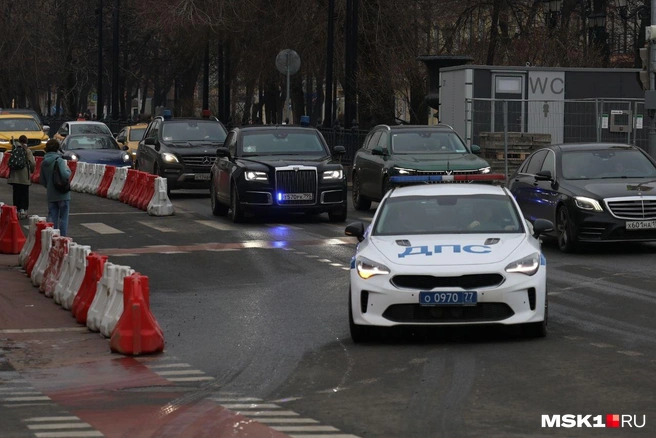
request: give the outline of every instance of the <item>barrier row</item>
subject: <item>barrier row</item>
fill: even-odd
[[[64,309],[69,310],[78,323],[86,325],[89,330],[97,332],[110,339],[110,351],[128,355],[138,355],[162,352],[164,347],[164,334],[150,310],[148,277],[136,272],[131,267],[110,263],[107,256],[92,252],[90,246],[76,244],[70,237],[62,237],[57,229],[43,217],[33,216],[29,217],[29,229],[27,239],[23,234],[18,221],[16,207],[0,205],[0,236],[4,237],[9,229],[14,234],[16,225],[23,241],[11,244],[11,254],[19,254],[19,262],[32,283],[47,297],[51,298]],[[0,240],[0,248],[5,252],[4,240]]]
[[[86,193],[120,201],[136,208],[146,211],[153,216],[169,216],[174,214],[174,207],[168,197],[167,180],[161,177],[126,167],[118,167],[101,164],[68,161],[68,165],[72,172],[71,179],[71,190],[75,192]],[[9,169],[8,164],[10,153],[4,153],[0,165],[0,178],[9,178]],[[35,157],[37,167],[31,176],[32,183],[39,183],[41,168],[44,157]]]

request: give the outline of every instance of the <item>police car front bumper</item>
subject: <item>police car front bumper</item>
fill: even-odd
[[[378,275],[365,280],[361,278],[353,265],[350,272],[351,288],[351,304],[354,323],[358,325],[389,327],[403,325],[463,325],[496,324],[510,325],[544,321],[545,314],[546,285],[546,265],[543,258],[543,263],[532,277],[519,273],[505,273],[506,262],[503,266],[489,265],[478,265],[459,267],[457,275],[453,271],[453,267],[414,267],[385,275]],[[445,276],[486,274],[499,273],[505,278],[498,286],[470,289],[463,289],[459,287],[436,288],[427,290],[433,292],[477,292],[477,305],[448,305],[426,306],[420,305],[419,294],[426,289],[400,288],[392,283],[394,275],[412,275]]]

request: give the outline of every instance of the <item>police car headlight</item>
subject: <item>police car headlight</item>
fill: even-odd
[[[484,167],[479,169],[479,172],[482,174],[487,174],[491,173],[491,167],[487,166],[489,167]]]
[[[322,179],[325,180],[338,180],[343,178],[343,174],[342,170],[333,170],[331,171],[325,171],[324,170]]]
[[[509,273],[519,273],[531,276],[537,272],[540,265],[540,253],[534,253],[534,254],[511,263],[506,266],[505,271]]]
[[[370,278],[377,275],[385,275],[390,273],[390,269],[384,265],[373,261],[363,257],[359,257],[356,262],[356,268],[358,273],[361,278],[366,279]]]
[[[590,211],[595,211],[599,212],[603,211],[603,210],[600,204],[597,200],[590,198],[577,196],[575,199],[575,203],[577,207],[583,210]]]
[[[416,170],[412,169],[402,168],[398,167],[394,167],[393,169],[396,174],[401,175],[411,175],[416,174]]]
[[[266,172],[260,171],[246,171],[245,174],[245,179],[248,181],[268,181],[268,176]]]
[[[165,162],[170,163],[177,163],[179,162],[176,156],[175,155],[170,153],[165,152],[163,153],[162,154],[162,158]]]

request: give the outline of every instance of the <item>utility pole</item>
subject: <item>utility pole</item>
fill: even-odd
[[[115,5],[113,13],[113,51],[112,56],[113,60],[112,71],[112,120],[116,122],[119,118],[119,50],[120,52],[119,43],[119,24],[120,0],[115,0]]]
[[[329,0],[328,5],[327,42],[326,71],[326,80],[325,96],[324,100],[325,104],[324,118],[323,123],[324,127],[332,127],[333,121],[333,76],[334,54],[334,18],[335,0]]]
[[[103,90],[103,0],[99,0],[98,15],[98,20],[97,24],[98,30],[98,57],[97,90],[97,105],[96,113],[98,121],[102,119],[104,109]]]
[[[205,47],[204,64],[203,89],[203,110],[209,110],[209,79],[210,61],[210,57],[209,34],[208,36],[208,40]]]

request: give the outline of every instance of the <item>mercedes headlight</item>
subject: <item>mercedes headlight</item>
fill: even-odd
[[[267,172],[261,171],[246,171],[245,174],[245,179],[248,181],[268,181],[268,177]]]
[[[515,261],[511,263],[506,266],[505,271],[509,273],[519,273],[531,276],[537,272],[540,265],[540,253],[537,252],[529,256]]]
[[[170,153],[165,152],[163,153],[162,154],[162,158],[165,162],[170,163],[178,163],[179,161],[175,155]]]
[[[122,155],[122,158],[124,162],[127,162],[131,161],[131,158],[129,154],[127,153],[126,153]]]
[[[393,170],[399,175],[411,175],[416,174],[416,171],[417,170],[404,168],[394,167]]]
[[[324,170],[322,179],[325,180],[339,180],[343,178],[343,171],[341,170],[333,170],[331,171],[325,171]]]
[[[74,153],[70,155],[71,162],[72,161],[78,161],[79,159],[79,157],[75,154]]]
[[[385,275],[390,273],[390,269],[386,266],[363,257],[359,257],[356,262],[356,268],[358,273],[361,278],[366,279],[370,278],[376,275]]]
[[[603,210],[600,204],[597,200],[590,198],[577,196],[574,200],[577,207],[583,210],[590,211],[595,211],[599,212],[603,211]]]
[[[8,140],[0,139],[0,144],[9,144],[10,142],[10,140]]]
[[[491,173],[491,167],[487,166],[489,167],[484,167],[479,169],[479,172],[482,174],[487,174]]]

